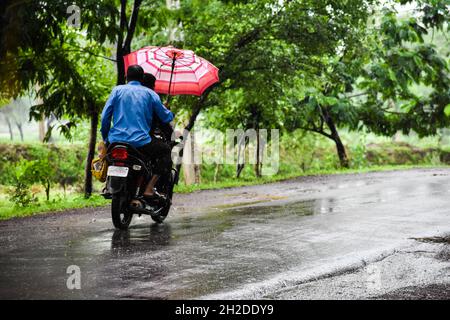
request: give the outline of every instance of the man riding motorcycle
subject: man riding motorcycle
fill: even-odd
[[[168,173],[171,167],[171,150],[169,146],[163,142],[157,139],[153,139],[150,135],[153,117],[156,115],[162,123],[166,124],[170,122],[174,119],[174,114],[163,105],[158,95],[152,90],[142,85],[144,74],[142,67],[135,65],[130,65],[127,70],[127,84],[117,86],[113,89],[103,110],[101,118],[101,132],[103,140],[107,144],[117,142],[125,142],[131,145],[151,160],[153,165],[153,175],[145,189],[143,195],[145,202],[156,202],[165,200],[164,196],[160,194],[155,190],[155,186],[160,176]],[[114,125],[111,128],[111,117]]]

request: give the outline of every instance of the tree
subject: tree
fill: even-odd
[[[29,107],[30,103],[24,98],[17,98],[6,105],[0,108],[0,113],[8,126],[10,134],[10,139],[13,140],[13,125],[15,125],[20,134],[21,141],[24,141],[23,128],[23,124],[28,121],[28,117]]]
[[[268,109],[268,113],[273,113],[274,109],[286,107],[280,102],[290,90],[295,81],[295,76],[309,78],[326,69],[321,62],[335,56],[344,43],[353,41],[352,32],[359,29],[365,23],[370,10],[369,4],[373,1],[349,1],[345,2],[325,1],[286,1],[281,4],[274,1],[251,1],[237,5],[219,1],[212,2],[206,7],[196,8],[197,1],[186,2],[187,19],[183,20],[186,42],[220,67],[221,84],[211,95],[212,102],[207,104],[205,96],[203,105],[199,103],[193,105],[188,130],[192,127],[199,112],[205,106],[219,104],[224,111],[222,103],[225,91],[241,89],[252,109]],[[271,122],[278,124],[283,122],[283,112],[274,112],[281,117]],[[262,112],[248,112],[250,119],[245,122],[254,121],[256,115]],[[267,126],[262,123],[256,123],[256,127]],[[339,136],[334,134],[336,141],[340,141]],[[331,119],[328,123],[333,127]],[[267,117],[262,116],[261,121]],[[226,12],[226,17],[222,12]]]
[[[386,135],[392,135],[399,130],[408,133],[413,130],[421,137],[436,134],[438,129],[448,127],[450,123],[450,119],[446,112],[450,103],[450,84],[448,58],[448,52],[439,53],[432,41],[426,41],[425,36],[430,32],[442,32],[449,26],[445,23],[450,19],[450,11],[445,1],[418,1],[415,16],[399,19],[392,10],[384,10],[379,35],[375,40],[370,62],[363,74],[363,79],[358,86],[366,93],[361,99],[358,113],[366,126],[375,133]],[[416,90],[420,86],[424,90]],[[405,3],[410,1],[401,1]]]
[[[0,114],[1,114],[3,119],[7,125],[8,127],[10,138],[11,141],[13,141],[14,137],[12,122],[11,118],[12,112],[12,111],[9,105],[5,106],[0,109]]]
[[[407,133],[413,130],[422,136],[435,134],[437,129],[448,126],[449,120],[444,111],[449,102],[449,94],[448,67],[444,57],[440,56],[432,44],[424,42],[424,36],[431,29],[442,30],[445,19],[441,15],[448,16],[448,9],[443,8],[442,2],[430,4],[426,1],[419,1],[417,9],[420,13],[405,19],[399,18],[394,8],[385,7],[382,11],[379,25],[362,23],[345,38],[339,54],[323,57],[320,61],[317,76],[313,73],[311,78],[297,80],[299,88],[292,91],[291,99],[294,111],[288,122],[290,128],[300,128],[320,134],[334,141],[341,165],[346,168],[349,164],[349,160],[338,132],[338,128],[347,127],[352,130],[359,130],[364,127],[377,134],[392,135],[399,130]],[[430,93],[422,96],[416,94],[412,88],[419,85],[424,85],[429,88]],[[404,4],[410,1],[400,1]],[[302,98],[296,99],[296,95]]]
[[[67,17],[67,9],[72,3],[68,1],[48,2],[39,1],[23,2],[6,1],[2,3],[2,13],[0,17],[3,27],[0,32],[0,81],[3,97],[14,97],[25,91],[37,88],[37,96],[42,99],[43,103],[32,108],[31,115],[36,120],[55,115],[60,120],[64,115],[74,120],[60,125],[61,132],[68,136],[77,119],[86,116],[90,118],[92,130],[87,160],[87,168],[94,153],[99,109],[105,98],[104,90],[107,89],[108,75],[100,73],[107,71],[100,60],[109,59],[106,55],[109,48],[100,46],[108,39],[113,39],[117,32],[115,25],[117,11],[113,0],[100,2],[94,1],[84,1],[81,20],[83,32],[66,25]],[[90,170],[86,170],[86,196],[90,195],[92,186]],[[51,128],[47,133],[47,139],[51,133]]]
[[[94,156],[99,114],[111,86],[110,77],[113,73],[105,61],[116,62],[117,74],[116,84],[125,83],[125,74],[123,64],[123,56],[131,51],[131,43],[137,28],[139,13],[143,0],[135,0],[131,9],[126,0],[120,0],[118,8],[115,0],[93,1],[95,0],[83,1],[80,31],[66,25],[67,9],[72,3],[68,1],[48,2],[40,1],[24,2],[6,1],[1,4],[2,11],[0,21],[4,27],[0,32],[0,84],[4,89],[1,94],[2,97],[14,97],[25,90],[32,89],[37,83],[39,87],[37,95],[44,100],[42,104],[32,108],[31,117],[38,119],[51,114],[60,119],[64,116],[73,120],[58,126],[64,135],[69,136],[70,130],[79,118],[88,117],[91,123],[91,130],[86,167],[85,195],[90,196],[92,189],[92,178],[90,170],[90,163]],[[152,4],[145,6],[145,14],[150,14],[162,4]],[[111,49],[108,41],[116,44],[115,59],[111,58]],[[140,28],[144,28],[150,19],[143,19]],[[49,129],[48,137],[52,134]]]
[[[183,25],[184,37],[183,45],[192,48],[195,52],[213,62],[220,70],[220,84],[214,89],[207,90],[199,100],[180,98],[177,104],[190,111],[189,121],[185,128],[187,132],[191,130],[200,112],[207,107],[217,105],[224,106],[220,102],[227,91],[242,89],[251,107],[266,108],[278,105],[277,101],[286,94],[286,88],[291,86],[293,75],[315,72],[315,65],[321,56],[334,54],[341,44],[342,40],[355,25],[360,25],[367,15],[371,1],[347,1],[342,3],[334,1],[250,1],[243,2],[219,1],[211,1],[206,4],[200,0],[183,1],[179,13]],[[268,91],[269,95],[260,95]],[[255,118],[250,111],[249,116]],[[259,127],[260,123],[254,125]]]

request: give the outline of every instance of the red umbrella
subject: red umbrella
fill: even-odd
[[[183,50],[172,47],[160,47],[148,46],[133,52],[124,57],[125,67],[125,71],[131,65],[137,64],[143,67],[144,71],[152,74],[156,77],[155,92],[171,95],[178,95],[182,94],[189,95],[196,95],[200,96],[209,86],[219,81],[218,70],[219,69],[205,59],[195,55],[193,51],[189,50]]]

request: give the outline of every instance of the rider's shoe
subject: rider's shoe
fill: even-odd
[[[143,195],[143,197],[142,197],[147,204],[164,204],[167,200],[167,198],[163,195],[154,190],[154,191],[153,195]]]
[[[112,195],[109,191],[108,193],[108,189],[105,187],[100,194],[102,196],[106,199],[112,199]]]

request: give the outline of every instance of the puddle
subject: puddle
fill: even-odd
[[[227,210],[228,214],[233,215],[240,218],[251,217],[256,215],[261,216],[265,216],[268,218],[275,215],[279,217],[288,215],[297,216],[307,216],[312,215],[319,212],[316,208],[317,200],[308,200],[304,201],[282,204],[272,205],[257,205],[262,202],[256,202],[253,204],[246,203],[241,206],[237,207],[233,206]]]
[[[450,244],[450,236],[445,236],[447,237],[431,237],[413,238],[409,238],[420,242],[431,243],[441,243]]]
[[[370,188],[348,185],[349,190],[345,192],[322,193],[313,199],[295,202],[293,193],[270,196],[265,188],[259,193],[242,193],[220,201],[223,205],[202,211],[205,206],[185,206],[180,208],[161,225],[151,224],[148,217],[134,220],[132,227],[127,231],[114,231],[108,216],[86,228],[81,223],[76,225],[58,225],[62,230],[52,235],[53,225],[40,225],[41,233],[52,237],[29,236],[37,243],[28,243],[6,253],[0,260],[0,268],[4,276],[0,276],[0,298],[5,296],[23,298],[26,292],[30,298],[84,298],[89,297],[112,298],[194,298],[214,292],[234,290],[246,284],[256,284],[273,279],[277,282],[280,274],[292,272],[295,277],[300,277],[308,270],[321,270],[338,262],[344,265],[364,259],[373,251],[401,243],[413,235],[433,234],[430,230],[443,229],[448,221],[448,200],[450,184],[445,178],[440,185],[430,180],[419,183],[398,180]],[[67,277],[66,270],[69,265],[78,265],[83,273],[83,290],[69,293],[66,286]],[[450,244],[450,236],[417,238],[413,240],[435,243]],[[449,254],[447,250],[440,255],[441,260],[448,260]]]
[[[210,208],[217,209],[227,209],[240,207],[250,205],[267,202],[267,200],[258,200],[256,201],[241,202],[228,204],[214,206]]]

